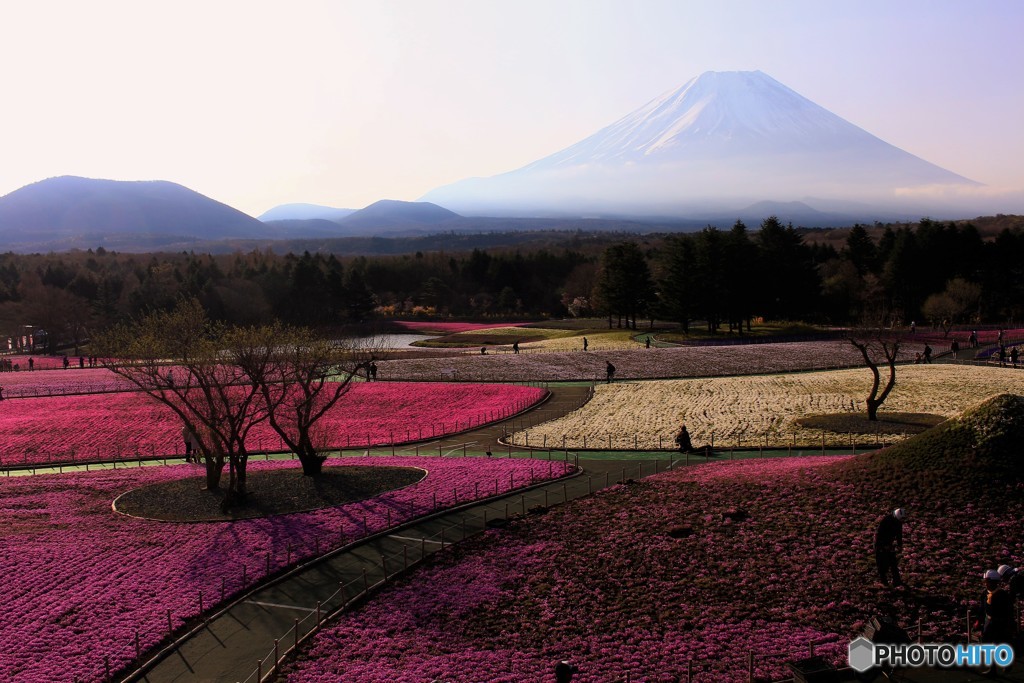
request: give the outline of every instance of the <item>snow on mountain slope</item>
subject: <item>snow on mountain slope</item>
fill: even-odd
[[[678,214],[700,210],[709,204],[742,206],[759,201],[791,201],[813,197],[897,204],[907,188],[977,184],[888,144],[830,112],[759,71],[749,72],[706,72],[571,146],[517,170],[490,178],[474,178],[436,189],[422,198],[462,213],[522,213],[571,212]]]

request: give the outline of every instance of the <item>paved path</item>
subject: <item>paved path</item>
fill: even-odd
[[[534,507],[557,505],[627,479],[647,476],[670,466],[672,453],[633,456],[630,460],[579,460],[583,474],[447,512],[392,530],[294,572],[230,605],[187,638],[153,658],[126,680],[156,683],[189,682],[255,681],[258,662],[262,660],[262,673],[267,674],[273,661],[274,639],[279,639],[279,655],[312,629],[316,622],[318,602],[321,618],[338,608],[348,599],[398,573],[449,544],[479,532],[497,520],[524,513]],[[431,453],[437,448],[448,457],[492,451],[495,455],[529,456],[528,451],[511,451],[497,440],[506,433],[569,413],[588,399],[590,386],[554,386],[548,402],[522,416],[473,431],[398,450],[398,454]],[[532,455],[554,459],[575,458],[563,451],[543,451]]]

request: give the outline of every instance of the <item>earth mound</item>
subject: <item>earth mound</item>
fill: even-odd
[[[247,496],[245,501],[225,514],[220,509],[225,493],[223,489],[214,491],[205,490],[205,477],[192,477],[146,486],[126,492],[115,500],[113,506],[116,511],[131,516],[163,521],[187,522],[225,521],[263,517],[328,508],[373,497],[385,492],[410,485],[422,479],[426,473],[419,468],[354,466],[325,467],[318,477],[304,477],[300,468],[264,470],[250,470],[247,476]]]
[[[947,481],[950,488],[962,488],[977,493],[980,489],[987,493],[1013,483],[1024,481],[1024,459],[1019,445],[1024,442],[1024,396],[1001,394],[990,398],[964,412],[959,416],[883,450],[857,457],[838,466],[853,471],[882,473],[907,487],[917,486],[926,478]]]

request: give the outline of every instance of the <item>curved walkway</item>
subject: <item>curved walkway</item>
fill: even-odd
[[[158,682],[187,681],[199,682],[256,681],[257,666],[263,676],[270,671],[276,638],[280,655],[314,628],[317,612],[322,618],[344,606],[356,594],[383,584],[387,579],[450,544],[538,506],[551,507],[625,480],[649,475],[671,466],[671,453],[638,454],[628,460],[578,460],[583,474],[535,486],[523,491],[462,506],[387,531],[297,568],[274,582],[245,595],[210,617],[209,621],[150,658],[122,680]],[[551,459],[576,459],[576,455],[559,451],[531,452],[502,445],[498,440],[508,432],[537,424],[571,412],[587,401],[592,387],[588,384],[550,386],[551,396],[536,408],[511,419],[458,435],[397,449],[396,454],[425,454],[437,449],[442,456],[485,455],[489,450],[496,457],[531,457],[537,455]]]

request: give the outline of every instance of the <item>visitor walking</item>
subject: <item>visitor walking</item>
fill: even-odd
[[[182,429],[182,438],[184,443],[185,463],[192,462],[192,450],[193,446],[192,441],[192,432],[186,424]]]
[[[369,367],[370,381],[376,382],[377,378],[378,367],[376,365],[375,361],[371,361]]]
[[[518,355],[519,353],[519,346],[518,341],[515,341],[512,346],[513,352],[514,354]]]
[[[651,347],[651,338],[649,335],[646,337],[645,348],[650,349]]]
[[[1019,353],[1018,348],[1019,347],[1015,346],[1011,348],[1010,355],[1011,363],[1013,368],[1017,368],[1019,357]]]
[[[950,348],[953,358],[957,360],[959,348],[959,343],[955,338],[951,343]]]
[[[563,660],[556,664],[554,673],[556,683],[570,683],[576,673],[579,673],[579,669],[568,661]]]
[[[878,525],[875,537],[875,553],[880,582],[885,586],[889,586],[889,576],[892,575],[892,585],[896,587],[901,586],[902,582],[898,566],[899,556],[903,548],[903,522],[906,516],[904,508],[897,508],[883,517]]]
[[[978,348],[978,336],[976,331],[972,330],[968,340],[970,348]]]
[[[585,353],[588,349],[588,347],[589,343],[587,338],[583,336],[583,350]]]
[[[606,368],[606,380],[609,384],[613,381],[616,370],[615,366],[609,361],[607,361]]]
[[[932,363],[932,349],[929,344],[925,344],[923,354],[923,358],[925,363]]]

